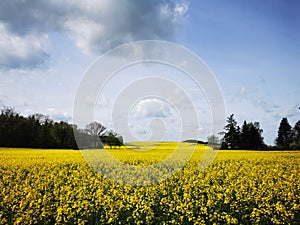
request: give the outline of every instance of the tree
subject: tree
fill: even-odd
[[[90,135],[94,135],[99,137],[103,137],[104,136],[106,131],[106,127],[101,124],[97,122],[91,122],[90,124],[86,125],[86,127],[85,131]]]
[[[49,122],[50,118],[49,120],[49,116],[38,113],[36,113],[30,116],[29,117],[29,118],[33,118],[35,121],[41,125],[43,125],[48,122]]]
[[[73,131],[76,137],[76,145],[78,142],[78,147],[76,148],[85,149],[95,148],[95,137],[92,136],[85,132],[87,131],[80,129],[74,129]],[[96,140],[97,139],[96,141],[99,141],[97,136]],[[99,146],[102,148],[103,148],[103,145]]]
[[[263,129],[260,128],[260,126],[259,122],[256,122],[252,123],[251,121],[250,130],[250,149],[261,149],[265,148],[264,138],[262,137]]]
[[[265,144],[264,145],[262,134],[263,130],[260,127],[259,123],[257,122],[251,123],[253,122],[248,123],[245,121],[244,121],[241,132],[240,143],[240,149],[260,149],[264,148]]]
[[[292,149],[298,149],[299,151],[300,147],[300,120],[298,121],[297,121],[293,129],[293,139],[291,145]]]
[[[108,145],[110,148],[111,150],[112,146],[117,146],[119,147],[123,145],[123,140],[122,136],[121,136],[118,134],[112,131],[111,131],[105,136],[104,141],[104,143]]]
[[[104,140],[101,139],[105,136],[106,132],[106,127],[101,124],[97,122],[91,122],[90,124],[86,125],[85,132],[90,135],[91,135],[93,140],[94,146],[92,147],[97,148],[102,148],[102,143],[100,142]]]
[[[249,124],[245,121],[244,121],[241,131],[241,137],[240,141],[241,139],[240,145],[241,149],[248,149],[250,145],[250,139],[249,141],[250,133],[250,129]]]
[[[45,117],[45,120],[41,126],[40,129],[39,133],[40,135],[40,147],[43,148],[55,148],[55,145],[53,141],[54,138],[52,133],[51,131],[53,127],[53,120],[49,119],[46,115]]]
[[[219,149],[220,147],[220,142],[219,138],[215,135],[210,135],[209,137],[208,135],[207,141],[208,145],[214,149]]]
[[[239,148],[240,140],[240,129],[235,119],[234,118],[234,114],[232,114],[226,119],[227,125],[223,128],[225,129],[225,133],[223,139],[221,147],[221,149],[225,149],[229,148],[230,149],[237,149]]]
[[[74,137],[73,132],[73,127],[69,124],[65,122],[61,121],[62,122],[55,122],[53,126],[53,135],[55,139],[56,143],[56,145],[63,149],[64,148],[77,148],[76,146]]]
[[[16,118],[20,117],[19,116],[19,114],[12,108],[8,107],[4,107],[1,111],[0,120],[0,142],[1,146],[5,147],[9,147],[14,145],[15,144],[13,138],[14,140],[14,135],[16,127],[15,128],[16,122]]]
[[[80,144],[79,148],[103,148],[102,140],[104,140],[110,147],[123,145],[123,138],[118,134],[114,132],[106,132],[106,127],[97,122],[93,122],[87,125],[84,130],[78,128],[77,126],[63,121],[55,122],[48,117],[42,114],[35,114],[25,117],[16,112],[13,108],[5,107],[0,110],[0,147],[11,147],[34,148],[53,148],[74,149],[78,149],[77,142],[78,140]],[[76,133],[76,141],[74,135]]]
[[[282,149],[289,149],[293,140],[293,133],[292,128],[289,123],[287,119],[288,118],[282,118],[281,122],[280,123],[278,131],[278,135],[275,141],[277,148]]]

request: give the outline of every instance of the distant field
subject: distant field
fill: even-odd
[[[114,159],[129,165],[148,167],[171,158],[168,165],[159,167],[159,175],[167,173],[190,153],[194,153],[186,166],[167,179],[155,185],[133,187],[116,183],[96,172],[93,168],[98,168],[100,172],[109,170],[118,176],[118,167],[105,166],[103,160],[97,161],[97,157],[106,157],[103,150],[86,150],[81,152],[74,150],[54,150],[14,149],[0,148],[0,224],[300,224],[300,151],[272,152],[248,151],[219,151],[215,159],[206,170],[201,170],[200,160],[207,150],[205,146],[186,143],[130,143],[125,147],[108,150]],[[149,174],[140,174],[135,171],[137,177],[144,175],[149,179],[144,182],[152,181],[156,177]],[[122,171],[124,175],[132,173],[130,166],[128,171]],[[171,156],[177,146],[176,157]],[[89,159],[90,165],[84,159]]]

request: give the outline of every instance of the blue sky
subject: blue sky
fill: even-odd
[[[169,1],[147,0],[143,1],[129,0],[119,1],[113,0],[93,1],[12,1],[0,2],[0,106],[13,106],[22,114],[27,115],[37,112],[49,115],[53,120],[64,120],[72,122],[73,104],[77,89],[87,69],[101,54],[121,44],[142,40],[162,40],[171,41],[186,47],[201,57],[213,72],[223,93],[227,116],[234,113],[238,122],[249,121],[259,121],[263,130],[266,143],[273,144],[281,117],[287,117],[292,126],[300,117],[299,105],[300,85],[300,15],[299,11],[300,5],[299,1],[195,1]],[[178,128],[178,120],[163,120],[169,116],[178,116],[173,109],[168,108],[169,102],[143,99],[140,95],[140,101],[132,106],[132,113],[140,109],[143,116],[126,118],[126,114],[120,108],[118,118],[122,118],[129,127],[135,122],[141,126],[140,138],[155,137],[155,130],[161,131],[164,124],[169,133]],[[112,80],[99,99],[100,103],[94,103],[97,114],[96,119],[109,127],[113,124],[108,113],[114,105],[114,99],[123,93],[112,90],[125,88],[128,84],[124,80],[130,81],[129,76],[134,72],[150,76],[162,69],[168,72],[168,68],[156,67],[145,73],[146,68],[137,68],[123,72],[123,81]],[[175,83],[192,95],[202,123],[197,127],[200,139],[207,139],[210,117],[208,107],[201,92],[193,92],[193,84],[185,84],[186,80],[178,73]],[[127,141],[133,140],[127,129],[114,125]],[[184,138],[194,138],[194,134],[185,131]],[[135,136],[139,136],[139,128],[132,131]],[[134,95],[138,95],[140,89],[136,88]],[[143,126],[147,121],[147,126]]]

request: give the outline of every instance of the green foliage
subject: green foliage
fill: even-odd
[[[249,149],[247,150],[254,149],[263,149],[265,145],[264,144],[262,134],[263,130],[260,127],[259,123],[257,122],[252,123],[254,122],[247,123],[245,120],[242,127],[242,129],[240,139],[240,149]]]
[[[123,138],[118,134],[112,131],[110,131],[109,133],[102,138],[104,144],[108,145],[111,149],[113,146],[117,146],[119,147],[123,145],[124,145],[123,140]]]
[[[74,137],[74,132],[76,132],[76,136],[78,140],[84,148],[104,148],[101,140],[107,138],[106,127],[96,121],[88,124],[84,130],[78,129],[77,126],[63,121],[55,122],[47,116],[40,114],[35,114],[25,117],[16,112],[13,108],[2,108],[0,116],[0,147],[12,147],[35,148],[48,148],[55,149],[59,148],[64,149],[78,149],[76,141]],[[115,135],[113,140],[110,136],[111,141],[108,143],[112,146],[119,146],[123,145],[123,138],[119,135]]]
[[[293,129],[293,140],[291,144],[291,148],[294,149],[300,149],[300,120],[298,121],[297,121]]]
[[[225,131],[225,135],[224,135],[222,147],[227,149],[237,149],[239,148],[240,140],[240,129],[235,119],[234,118],[234,114],[231,114],[227,119],[226,121],[227,123],[225,127],[224,126]]]
[[[48,117],[41,114],[36,114],[25,117],[21,115],[11,108],[5,108],[1,110],[0,119],[0,146],[5,147],[16,147],[39,148],[63,148],[76,149],[77,147],[76,142],[74,138],[72,125],[65,122],[55,122],[48,118]]]
[[[279,126],[278,131],[278,135],[275,141],[276,143],[276,147],[280,149],[290,149],[291,145],[293,141],[293,132],[292,128],[287,119],[288,118],[282,118],[282,119]]]
[[[249,150],[254,149],[264,149],[265,145],[263,141],[262,133],[263,131],[260,127],[259,123],[257,122],[252,122],[248,123],[244,121],[241,131],[236,121],[234,118],[234,113],[227,118],[227,123],[225,127],[224,126],[225,132],[221,146],[221,149],[245,149]]]

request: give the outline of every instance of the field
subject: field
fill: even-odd
[[[205,152],[210,151],[204,146],[195,146],[187,143],[178,145],[179,150],[173,158],[172,153],[177,143],[132,143],[128,146],[118,149],[108,150],[115,160],[130,166],[118,169],[119,164],[111,162],[104,150],[77,151],[73,150],[52,150],[10,149],[0,148],[0,224],[300,224],[300,189],[299,185],[300,175],[299,161],[300,151],[270,152],[248,151],[219,151],[212,163],[199,163]],[[186,166],[182,163],[191,151],[193,153]],[[164,160],[167,164],[158,164]],[[101,156],[104,160],[96,160]]]

